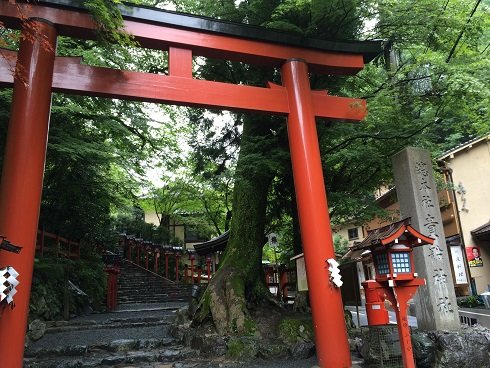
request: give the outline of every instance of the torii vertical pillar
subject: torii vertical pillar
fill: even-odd
[[[320,156],[319,146],[308,75],[308,69],[305,60],[292,59],[286,62],[282,68],[283,85],[287,88],[290,111],[288,118],[288,132],[294,181],[309,289],[310,301],[312,311],[317,354],[319,365],[323,368],[344,368],[351,367],[351,360],[340,289],[336,288],[330,283],[328,267],[326,260],[330,258],[335,258]]]
[[[0,233],[5,236],[14,244],[22,247],[20,254],[0,251],[0,266],[12,265],[18,272],[20,282],[14,299],[15,309],[5,308],[0,315],[0,359],[2,367],[21,368],[23,364],[23,353],[36,242],[46,151],[51,101],[51,90],[55,53],[56,31],[53,25],[46,21],[32,18],[24,31],[24,36],[21,40],[14,83],[12,106],[6,145],[0,191]]]

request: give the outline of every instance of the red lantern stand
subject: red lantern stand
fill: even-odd
[[[354,250],[370,249],[376,270],[375,280],[369,280],[362,283],[366,296],[366,311],[369,325],[376,325],[387,324],[389,320],[384,305],[384,300],[388,299],[394,308],[397,320],[403,363],[405,368],[416,368],[413,353],[407,314],[408,301],[413,297],[418,287],[425,284],[425,279],[419,278],[414,269],[413,248],[426,244],[433,244],[434,240],[420,233],[410,226],[410,218],[403,220],[373,231],[362,242],[355,245]]]
[[[104,270],[107,274],[107,299],[106,304],[108,312],[115,309],[117,305],[117,279],[120,272],[120,267],[115,264],[110,265],[106,265]]]

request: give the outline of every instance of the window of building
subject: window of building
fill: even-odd
[[[359,237],[358,233],[358,229],[357,227],[355,228],[348,229],[348,236],[349,240],[351,240],[358,239]]]

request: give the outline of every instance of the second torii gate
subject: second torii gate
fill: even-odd
[[[365,115],[365,101],[355,99],[331,96],[324,92],[310,91],[308,71],[326,74],[354,74],[363,68],[364,63],[382,52],[383,42],[330,42],[308,39],[261,28],[229,23],[188,15],[136,7],[123,7],[125,30],[133,35],[142,47],[168,51],[169,65],[168,76],[82,65],[79,58],[57,57],[55,52],[57,35],[88,39],[95,38],[96,24],[82,6],[82,2],[71,0],[45,0],[30,5],[5,1],[0,2],[0,19],[8,28],[20,28],[23,22],[30,22],[30,26],[24,28],[18,53],[1,51],[8,58],[0,58],[0,85],[13,86],[14,90],[0,191],[0,233],[24,250],[19,254],[0,252],[0,267],[11,265],[20,273],[14,310],[4,309],[0,316],[0,360],[2,367],[22,368],[25,331],[27,319],[50,114],[51,92],[58,92],[211,108],[280,114],[288,117],[288,131],[293,171],[315,332],[318,359],[321,367],[338,368],[351,367],[351,362],[340,291],[330,281],[326,261],[334,257],[334,252],[315,121],[315,117],[359,122]],[[270,84],[265,88],[192,79],[192,56],[202,56],[281,68],[282,85]],[[19,72],[14,76],[9,69],[15,61]]]

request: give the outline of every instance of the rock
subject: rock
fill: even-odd
[[[180,325],[176,324],[174,324],[169,327],[169,335],[173,337],[178,341],[180,342],[184,342],[184,339],[190,340],[189,336],[186,336],[194,329],[190,329],[188,324],[184,324]]]
[[[29,330],[28,334],[29,338],[33,341],[36,341],[43,337],[46,331],[46,327],[45,323],[38,319],[36,319],[29,324]]]
[[[279,325],[279,338],[286,343],[291,345],[301,341],[313,341],[313,328],[312,321],[308,319],[283,319]]]
[[[217,335],[196,335],[191,339],[190,346],[193,349],[199,350],[201,356],[206,357],[217,357],[224,356],[227,351],[227,346],[225,341],[222,336]]]
[[[234,359],[241,360],[248,360],[252,359],[256,357],[259,351],[259,342],[252,337],[244,336],[242,337],[233,337],[228,341],[227,348],[227,356]]]
[[[171,361],[181,359],[182,357],[182,351],[179,349],[167,349],[163,351],[162,351],[159,358],[161,358],[159,360]]]
[[[131,364],[141,363],[146,362],[152,362],[158,360],[159,356],[153,352],[149,351],[150,352],[132,352],[128,354],[126,354],[125,358],[125,362]]]
[[[108,365],[110,366],[120,364],[125,362],[125,357],[123,356],[112,356],[110,357],[106,357],[102,359],[101,364],[104,365]]]
[[[488,353],[490,349],[490,330],[479,327],[475,328],[467,327],[458,332],[434,331],[429,332],[429,337],[433,340],[436,347],[436,357],[433,368],[465,368],[490,367],[490,358]]]
[[[282,343],[272,343],[265,341],[261,341],[259,348],[258,355],[266,360],[278,359],[287,358],[289,354],[288,353],[288,349],[286,345]]]
[[[352,352],[358,352],[358,353],[362,351],[362,347],[363,343],[362,339],[359,337],[355,337],[353,338],[349,338],[348,340],[351,353]]]
[[[290,347],[289,351],[292,357],[296,359],[305,359],[309,358],[315,354],[315,344],[312,342],[299,342]]]
[[[418,331],[413,331],[411,335],[412,344],[417,367],[420,368],[432,368],[435,359],[436,347],[434,342],[429,336],[428,332]]]
[[[82,356],[87,353],[88,349],[89,348],[85,345],[72,345],[74,346],[60,347],[60,351],[61,350],[63,355],[70,356]]]
[[[189,309],[188,307],[184,307],[177,310],[175,316],[175,323],[179,324],[183,324],[188,323],[190,319],[189,316]]]
[[[108,350],[114,352],[122,352],[127,351],[134,350],[138,349],[139,344],[139,340],[129,339],[118,339],[120,340],[115,340],[110,343],[108,347]]]

